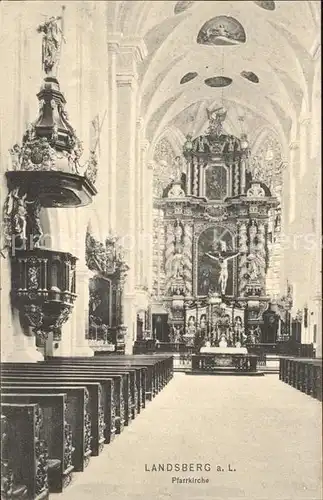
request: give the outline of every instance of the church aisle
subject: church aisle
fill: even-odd
[[[106,498],[110,500],[205,500],[234,500],[242,498],[249,500],[321,500],[320,482],[321,458],[321,419],[319,402],[283,383],[274,375],[258,378],[202,376],[187,376],[183,374],[175,374],[174,378],[133,423],[105,449],[100,457],[93,458],[85,472],[75,474],[73,483],[64,493],[50,496],[58,500],[100,500]],[[210,464],[212,471],[194,472],[151,472],[153,464],[168,464]],[[172,484],[172,477],[209,479],[207,484]]]

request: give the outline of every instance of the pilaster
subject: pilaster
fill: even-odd
[[[302,180],[309,166],[308,164],[309,160],[310,146],[310,136],[311,116],[308,114],[302,114],[299,121],[300,129],[300,144],[299,142],[300,147],[299,170],[299,179]]]
[[[140,271],[141,245],[137,245],[140,232],[140,208],[136,210],[136,204],[141,204],[140,195],[141,178],[140,174],[141,152],[138,148],[138,141],[141,134],[141,123],[137,116],[137,108],[138,78],[137,65],[145,55],[143,43],[140,39],[128,38],[123,37],[120,41],[120,45],[116,63],[117,123],[117,162],[118,168],[116,174],[116,203],[117,227],[125,252],[125,259],[130,268],[127,274],[123,298],[124,323],[128,330],[126,341],[126,353],[130,350],[135,337],[136,319],[135,294],[136,278],[140,278]]]
[[[109,232],[113,234],[117,233],[116,208],[116,197],[117,175],[117,150],[118,144],[117,121],[117,101],[118,97],[117,90],[117,59],[120,49],[121,33],[113,33],[108,36],[107,43],[107,49],[108,53],[107,62],[107,83],[109,99],[107,110],[107,123],[108,127],[107,134],[108,138],[107,142],[108,146],[108,162],[107,177],[109,185],[107,191],[109,202],[108,216],[109,224]]]
[[[289,198],[289,223],[294,222],[296,215],[296,190],[297,186],[296,177],[296,173],[298,173],[299,167],[299,142],[291,142],[289,146],[290,152],[290,157],[289,184],[289,188],[288,192]]]

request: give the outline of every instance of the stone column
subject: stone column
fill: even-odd
[[[296,192],[297,184],[295,172],[298,172],[299,168],[299,142],[292,142],[289,147],[290,151],[290,168],[289,187],[288,191],[289,201],[289,211],[288,209],[289,217],[289,223],[291,223],[295,220],[296,212]]]
[[[140,248],[136,248],[136,204],[137,200],[136,185],[136,169],[140,167],[136,163],[137,97],[138,85],[137,64],[145,56],[142,41],[127,38],[123,39],[118,56],[116,77],[117,81],[117,103],[118,107],[117,122],[117,136],[118,140],[117,149],[116,196],[116,212],[118,216],[118,229],[125,252],[125,260],[130,268],[127,275],[123,297],[124,323],[128,330],[125,342],[125,353],[131,352],[135,334],[136,316],[135,298],[136,272],[136,266]]]
[[[147,152],[149,147],[149,143],[147,140],[143,139],[141,143],[141,198],[142,202],[141,211],[141,228],[142,234],[141,243],[143,251],[141,263],[141,282],[144,286],[149,288],[153,251],[152,247],[153,233],[152,225],[153,221],[153,196],[152,173],[150,166],[147,162]]]
[[[315,261],[317,265],[316,276],[316,283],[314,284],[315,294],[313,299],[315,306],[315,317],[317,326],[316,335],[316,358],[322,358],[322,237],[321,233],[322,221],[321,202],[322,202],[321,196],[322,176],[321,170],[318,167],[317,186],[317,196],[316,205],[317,209],[316,226],[316,256]]]
[[[108,155],[109,156],[107,172],[108,188],[107,192],[109,201],[108,217],[109,225],[109,231],[113,234],[118,234],[118,231],[116,219],[116,201],[117,195],[116,191],[117,183],[117,152],[118,142],[117,119],[117,101],[118,97],[117,86],[117,78],[116,74],[117,70],[117,59],[119,51],[121,34],[119,33],[113,33],[108,36],[108,41],[107,46],[108,50],[107,67],[107,83],[109,95],[109,105],[107,108],[107,120],[108,128],[107,133]]]
[[[90,271],[85,265],[76,269],[76,286],[77,298],[75,302],[73,314],[73,330],[74,332],[72,344],[73,352],[73,356],[94,356],[94,351],[89,347],[87,337],[89,323],[89,285]]]
[[[307,170],[310,156],[310,146],[309,135],[310,127],[311,123],[310,116],[305,114],[302,114],[299,121],[300,125],[300,138],[299,147],[300,151],[299,168],[299,180],[302,180]]]
[[[144,208],[144,198],[143,175],[142,150],[143,120],[139,117],[136,121],[136,153],[135,184],[135,207],[134,205],[135,213],[135,245],[137,250],[136,253],[136,264],[135,275],[136,286],[142,287],[143,283],[143,272],[142,274],[144,245],[143,240],[144,235],[143,232],[143,220],[142,216]]]
[[[110,58],[106,25],[106,15],[107,7],[106,2],[93,2],[94,8],[96,28],[91,31],[91,53],[92,67],[90,75],[91,83],[91,122],[90,126],[91,132],[91,149],[95,149],[98,160],[98,175],[96,183],[98,189],[98,193],[93,200],[91,205],[91,209],[98,214],[100,229],[100,234],[97,234],[98,239],[102,240],[111,232],[111,223],[110,219],[114,212],[112,205],[115,197],[115,193],[111,194],[111,182],[112,172],[116,168],[112,168],[111,151],[117,144],[112,145],[110,139],[111,130],[109,126],[109,114],[115,105],[111,100],[109,85],[109,80],[111,76],[109,64],[109,58]]]
[[[147,285],[149,293],[151,293],[153,288],[153,271],[154,249],[154,219],[153,196],[153,164],[148,162],[145,166],[145,189],[147,200],[147,209],[144,214],[145,220],[145,232],[147,236],[146,254],[145,259],[147,258],[144,271],[147,281]]]

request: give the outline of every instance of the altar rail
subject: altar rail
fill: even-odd
[[[231,354],[227,356],[222,354],[211,354],[205,353],[203,354],[192,355],[192,372],[198,371],[207,372],[229,368],[234,371],[239,372],[257,372],[257,356],[252,354]]]
[[[321,401],[322,401],[322,360],[312,359],[280,358],[279,378],[284,382],[301,391]]]

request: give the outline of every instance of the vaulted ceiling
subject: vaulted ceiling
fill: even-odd
[[[243,126],[251,134],[266,127],[276,132],[283,146],[289,142],[300,112],[310,113],[314,68],[313,57],[320,44],[319,30],[320,24],[320,2],[315,0],[267,1],[235,1],[225,0],[181,2],[169,1],[140,1],[111,2],[110,19],[114,20],[113,29],[127,35],[144,37],[149,54],[139,67],[140,81],[141,112],[145,121],[147,138],[154,143],[169,126],[181,134],[201,132],[206,122],[206,108],[223,103],[228,109],[228,128],[238,135],[240,123],[238,117],[246,117]],[[213,87],[205,84],[205,80],[217,76],[223,76],[233,80],[230,85],[223,87]],[[197,43],[198,33],[207,22],[203,34],[205,43]],[[187,73],[198,73],[185,77],[186,83],[180,82]],[[239,32],[239,24],[244,31],[245,36]]]

